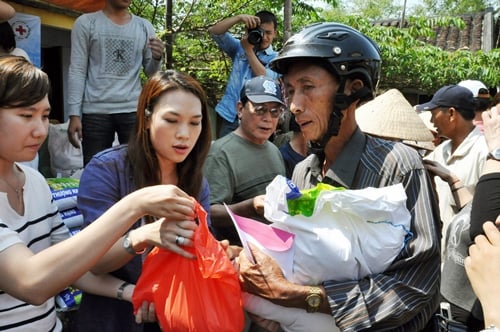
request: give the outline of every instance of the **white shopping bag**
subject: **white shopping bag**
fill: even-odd
[[[48,147],[50,158],[50,163],[51,171],[54,177],[70,177],[74,174],[83,169],[83,153],[81,148],[79,149],[73,147],[69,141],[67,134],[68,122],[58,124],[49,124]]]
[[[274,227],[280,228],[295,234],[294,247],[294,262],[293,275],[288,279],[296,283],[315,285],[327,280],[358,280],[367,275],[384,271],[399,254],[409,236],[411,216],[406,207],[406,194],[401,184],[380,188],[368,188],[357,190],[344,190],[322,191],[317,198],[312,216],[308,217],[301,215],[292,216],[288,213],[286,196],[291,190],[285,177],[278,176],[267,186],[265,200],[265,218],[273,222]]]
[[[345,281],[350,280],[358,280],[370,274],[383,272],[398,255],[411,235],[410,228],[411,216],[406,207],[406,195],[401,184],[383,188],[369,188],[358,190],[346,190],[322,191],[315,200],[313,213],[309,216],[299,215],[292,216],[288,211],[287,198],[300,194],[296,186],[283,176],[277,176],[266,189],[265,204],[265,218],[273,222],[272,227],[282,229],[294,234],[293,251],[292,274],[286,275],[287,279],[303,285],[318,285],[327,280]],[[285,332],[301,332],[313,327],[316,332],[339,331],[333,316],[321,313],[307,313],[304,309],[282,307],[262,298],[244,292],[242,300],[246,310],[258,316],[279,322]],[[282,267],[282,270],[290,270],[290,266]],[[273,252],[269,250],[268,255],[274,258]]]

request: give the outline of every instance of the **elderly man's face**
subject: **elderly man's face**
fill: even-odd
[[[333,107],[334,95],[338,88],[338,83],[334,76],[325,69],[320,66],[313,64],[293,64],[288,68],[288,72],[284,76],[285,90],[287,97],[287,101],[291,111],[295,116],[296,121],[299,125],[306,140],[315,141],[319,141],[327,131],[329,117]]]

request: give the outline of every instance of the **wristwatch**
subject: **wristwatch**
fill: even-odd
[[[309,292],[305,300],[307,307],[306,312],[311,313],[317,312],[323,300],[321,288],[314,286],[310,286]]]
[[[493,159],[499,161],[500,161],[500,147],[489,152],[487,159]]]
[[[133,246],[132,248],[132,243],[129,237],[129,233],[127,233],[124,238],[123,241],[123,247],[129,254],[134,255],[139,255],[143,254],[146,250],[146,248],[138,252],[134,250]]]
[[[123,282],[119,287],[117,290],[117,294],[116,295],[118,300],[124,300],[123,295],[125,288],[131,284],[127,282]]]

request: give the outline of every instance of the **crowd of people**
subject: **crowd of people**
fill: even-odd
[[[224,95],[216,108],[218,123],[210,123],[208,99],[201,84],[191,76],[175,70],[160,71],[164,47],[148,21],[129,13],[130,1],[106,0],[103,10],[78,17],[73,28],[69,87],[68,138],[74,146],[83,149],[85,166],[79,182],[78,207],[84,218],[82,230],[72,237],[61,218],[43,175],[22,163],[33,160],[48,134],[50,81],[46,74],[23,57],[10,54],[0,56],[0,265],[0,331],[63,331],[52,297],[69,284],[81,288],[83,295],[71,331],[161,331],[154,303],[144,303],[135,313],[131,301],[146,257],[154,246],[171,251],[187,259],[195,259],[191,251],[198,226],[195,216],[196,201],[206,210],[209,229],[234,263],[242,290],[280,306],[329,315],[334,322],[330,331],[496,331],[500,325],[500,149],[500,108],[482,85],[470,80],[440,88],[429,101],[411,108],[401,94],[376,96],[382,61],[378,45],[366,35],[346,25],[331,22],[309,25],[287,40],[278,53],[271,46],[277,32],[276,16],[268,11],[232,16],[210,26],[208,33],[234,63]],[[352,190],[401,184],[406,194],[406,207],[410,213],[409,233],[399,254],[383,272],[370,274],[358,280],[327,280],[315,285],[294,283],[286,278],[277,261],[252,244],[245,251],[226,207],[241,216],[269,223],[264,217],[265,188],[276,176],[286,176],[301,190],[311,189],[321,183]],[[423,132],[417,137],[361,125],[361,108],[380,107],[381,103],[393,128],[408,117],[395,115],[402,107]],[[290,331],[279,323],[248,313],[246,331]],[[283,144],[272,141],[282,118],[290,132]],[[0,25],[16,13],[11,6],[0,0]],[[238,23],[245,24],[245,35],[239,40],[227,32]],[[418,114],[430,113],[431,131]],[[141,69],[149,76],[143,85],[140,80]],[[425,149],[415,141],[429,139]],[[212,137],[211,125],[221,129]],[[116,134],[120,144],[111,146]],[[386,104],[397,100],[397,107]]]

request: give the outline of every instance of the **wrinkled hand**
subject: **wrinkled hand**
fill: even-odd
[[[164,43],[159,39],[156,37],[153,37],[149,38],[149,46],[151,50],[153,59],[157,60],[158,62],[162,58],[165,47]]]
[[[218,241],[226,252],[226,253],[231,261],[232,260],[234,259],[239,255],[243,248],[239,246],[234,245],[230,245],[230,242],[227,240],[221,240],[223,241]]]
[[[248,243],[255,261],[254,265],[248,258],[245,251],[241,251],[238,257],[239,280],[243,291],[271,300],[279,296],[279,290],[285,285],[289,284],[289,281],[285,279],[281,269],[276,261],[261,251],[250,243]]]
[[[256,213],[261,216],[264,216],[264,209],[265,195],[258,195],[260,196],[255,196],[253,200],[253,207]]]
[[[500,105],[495,106],[497,107],[493,107],[488,111],[482,113],[483,124],[484,134],[486,140],[490,151],[500,148]]]
[[[143,302],[141,306],[138,309],[135,315],[135,320],[137,324],[145,323],[150,322],[155,322],[157,321],[154,303]]]
[[[484,223],[483,228],[485,235],[479,235],[475,237],[475,243],[469,247],[469,255],[464,262],[465,269],[475,293],[481,302],[482,306],[485,310],[497,310],[498,304],[498,297],[500,293],[500,232],[498,228],[500,224],[500,218],[497,218],[497,226],[491,222]]]
[[[67,134],[69,142],[76,148],[80,149],[80,142],[82,138],[82,127],[81,120],[79,116],[70,116],[67,130]]]
[[[429,160],[423,160],[424,166],[432,175],[437,176],[442,180],[449,183],[452,182],[454,178],[459,179],[451,173],[450,170],[445,167],[439,163],[435,161]]]

